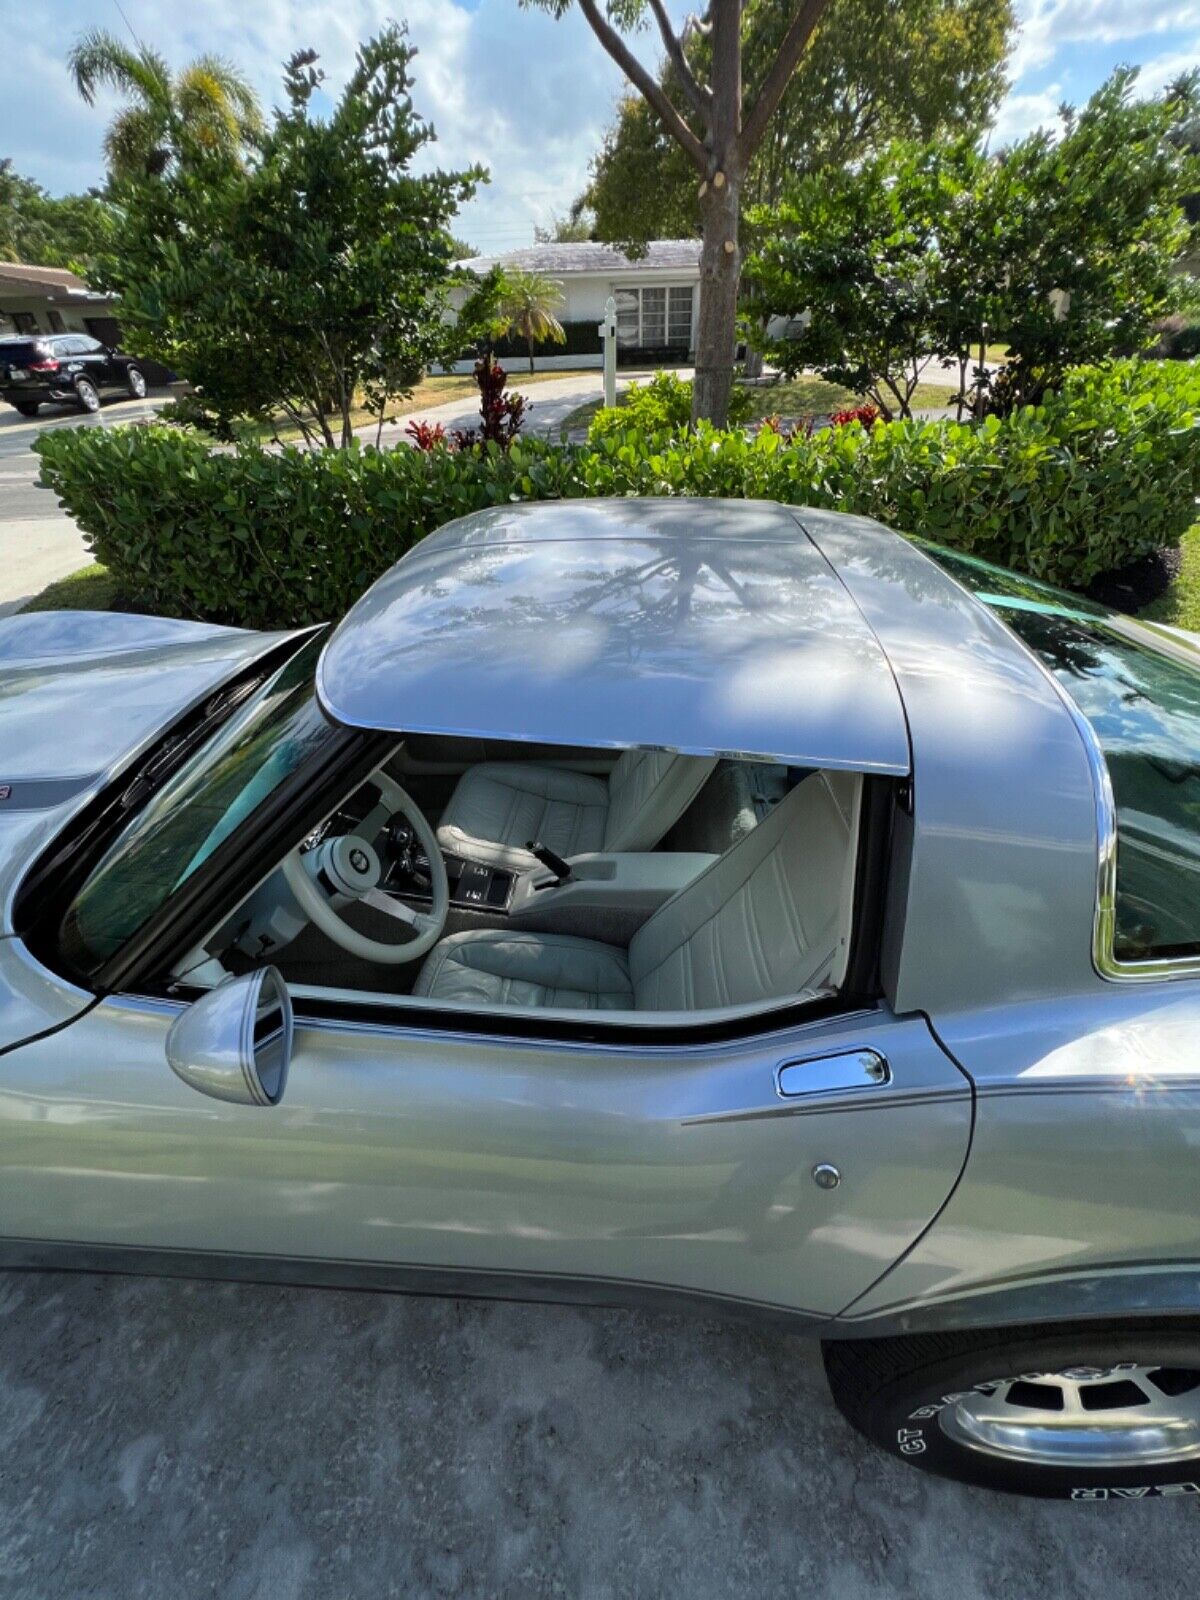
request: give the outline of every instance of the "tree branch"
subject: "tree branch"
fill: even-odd
[[[711,90],[700,85],[692,71],[682,47],[682,40],[674,33],[663,0],[649,0],[650,7],[656,19],[668,59],[684,92],[697,115],[706,123],[709,119],[712,97]]]
[[[764,80],[756,104],[745,119],[738,141],[738,153],[741,166],[745,168],[754,154],[817,24],[829,0],[803,0],[781,44],[775,59]]]
[[[704,145],[680,115],[658,82],[629,49],[621,37],[601,13],[595,0],[579,0],[580,9],[603,47],[660,118],[673,138],[677,141],[702,173],[707,173],[708,157]]]

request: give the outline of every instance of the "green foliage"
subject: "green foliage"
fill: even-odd
[[[803,181],[786,204],[752,214],[762,239],[745,272],[755,313],[793,318],[792,338],[760,341],[788,373],[808,366],[869,396],[887,412],[905,414],[920,362],[932,353],[958,360],[964,380],[986,326],[1002,332],[1014,356],[995,383],[979,371],[979,409],[1009,409],[1040,397],[1072,367],[1147,346],[1156,321],[1187,299],[1189,282],[1174,269],[1190,231],[1180,204],[1196,180],[1196,162],[1179,141],[1178,131],[1194,110],[1194,84],[1187,83],[1156,99],[1134,101],[1135,72],[1119,68],[1079,113],[1064,109],[1058,138],[1036,132],[993,159],[980,155],[967,140],[952,145],[899,143],[855,168]]]
[[[349,443],[355,391],[364,388],[376,409],[413,385],[430,363],[455,357],[469,329],[450,320],[447,309],[454,247],[449,229],[458,205],[473,193],[482,171],[412,173],[411,166],[434,135],[412,110],[411,47],[395,25],[362,46],[342,95],[324,121],[312,113],[312,98],[323,80],[312,51],[294,55],[285,72],[286,101],[246,166],[222,150],[199,152],[157,177],[129,180],[117,191],[125,216],[118,247],[103,259],[96,281],[121,296],[123,323],[142,349],[193,382],[213,432],[230,438],[239,419],[267,421],[281,410],[312,442]],[[497,283],[492,278],[474,286],[475,310],[493,312]]]
[[[589,442],[616,435],[623,435],[633,429],[646,436],[665,434],[676,436],[686,431],[691,425],[693,384],[668,371],[660,371],[646,384],[632,383],[620,398],[618,406],[598,409],[589,427]],[[753,403],[752,396],[743,388],[735,387],[730,396],[729,425],[735,428],[749,419]]]
[[[799,179],[811,173],[839,170],[893,139],[981,133],[1005,92],[1004,59],[1015,20],[1008,0],[832,0],[795,72],[746,176],[743,205],[776,205]],[[636,245],[652,239],[694,236],[699,225],[695,172],[687,158],[640,96],[623,97],[616,118],[593,162],[591,179],[574,208],[594,212],[594,237]],[[796,10],[794,0],[750,0],[743,10],[743,75],[750,104]],[[695,30],[688,37],[686,52],[702,82],[710,75],[711,35]],[[668,68],[663,86],[682,112],[687,104]]]
[[[943,265],[955,242],[954,226],[961,200],[979,184],[985,161],[966,139],[955,144],[897,144],[857,167],[806,179],[791,202],[755,217],[771,231],[745,269],[754,311],[794,319],[788,338],[767,342],[772,358],[788,376],[813,367],[826,379],[871,398],[886,419],[907,415],[925,362],[943,346],[942,311],[957,313],[957,301],[946,294]]]
[[[86,274],[93,258],[111,232],[113,221],[111,208],[95,195],[71,195],[59,198],[51,197],[39,184],[16,173],[10,158],[0,158],[0,260],[72,269]]]
[[[267,453],[247,446],[217,453],[196,436],[162,426],[44,432],[36,443],[44,476],[122,592],[152,610],[262,628],[340,616],[370,582],[436,526],[470,511],[515,500],[636,494],[754,497],[860,513],[1048,580],[1077,586],[1181,537],[1194,520],[1200,485],[1200,367],[1178,363],[1124,362],[1103,371],[1079,371],[1041,405],[979,424],[900,421],[864,430],[858,423],[788,440],[776,432],[680,428],[674,420],[652,430],[626,407],[584,447],[564,448],[539,439],[517,439],[509,450],[419,450]]]

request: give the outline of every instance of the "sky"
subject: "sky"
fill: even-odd
[[[486,255],[529,245],[535,228],[564,213],[586,180],[588,164],[612,116],[622,80],[574,8],[560,21],[510,0],[0,0],[4,68],[0,98],[0,154],[55,194],[86,189],[104,178],[100,139],[116,102],[101,95],[92,109],[80,102],[65,71],[64,55],[80,32],[97,27],[146,40],[176,66],[203,52],[223,55],[247,72],[267,107],[279,103],[281,62],[296,48],[318,49],[330,89],[336,93],[352,64],[357,43],[392,18],[405,19],[417,50],[415,103],[439,136],[428,163],[452,168],[481,162],[491,170],[491,181],[463,211],[457,231]],[[1012,87],[1002,108],[993,144],[1051,121],[1060,102],[1082,102],[1119,62],[1138,65],[1148,93],[1200,60],[1200,0],[1018,0],[1021,27],[1009,66]],[[634,42],[646,61],[655,59],[652,35],[644,33]],[[674,15],[696,7],[669,0]]]

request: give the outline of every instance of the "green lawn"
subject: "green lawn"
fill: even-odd
[[[765,386],[749,387],[752,403],[751,418],[759,418],[774,415],[797,417],[853,408],[864,403],[863,396],[813,375],[804,374],[793,380]],[[952,404],[952,390],[943,384],[919,383],[912,397],[911,405],[914,410],[942,408]]]
[[[1181,541],[1183,564],[1181,572],[1165,593],[1144,610],[1142,615],[1148,619],[1200,632],[1200,522],[1197,522]]]
[[[96,562],[91,564],[49,585],[21,609],[26,612],[57,610],[86,610],[103,611],[117,609],[115,584],[105,568]]]

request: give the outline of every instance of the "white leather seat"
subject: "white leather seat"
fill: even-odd
[[[855,773],[812,773],[786,796],[759,826],[735,844],[696,880],[666,902],[635,934],[627,952],[598,941],[550,934],[491,930],[461,933],[440,942],[425,961],[413,991],[417,996],[481,1006],[515,1005],[590,1009],[680,1011],[739,1006],[818,989],[836,989],[844,975],[850,933],[861,780]]]
[[[678,756],[662,752],[625,751],[607,779],[533,763],[485,763],[469,768],[460,779],[436,830],[443,851],[471,860],[520,872],[538,864],[524,846],[538,840],[564,857],[599,851],[641,851],[653,848],[690,804],[717,763],[714,759]]]

